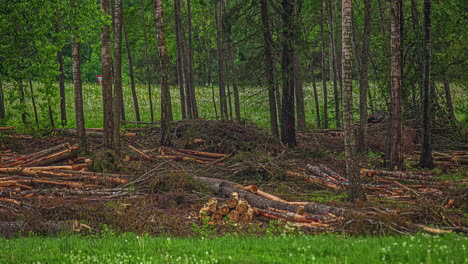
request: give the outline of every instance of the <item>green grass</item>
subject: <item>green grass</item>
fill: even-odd
[[[212,239],[202,238],[175,238],[139,236],[132,234],[99,238],[81,238],[76,236],[54,237],[37,237],[10,239],[0,239],[0,263],[468,263],[467,246],[467,238],[452,234],[441,236],[418,235],[409,237],[343,237],[335,235],[305,236],[276,236],[254,237],[239,237],[225,236]]]

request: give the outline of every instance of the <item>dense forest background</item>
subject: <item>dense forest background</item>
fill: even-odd
[[[154,121],[160,118],[160,97],[163,78],[172,91],[169,99],[168,120],[203,117],[220,119],[249,120],[270,128],[273,134],[279,135],[283,126],[301,130],[312,128],[343,128],[342,118],[344,89],[343,40],[349,36],[352,51],[350,75],[354,98],[351,102],[355,121],[367,122],[369,114],[379,118],[392,112],[391,102],[393,50],[392,11],[398,11],[401,78],[400,93],[403,119],[418,122],[424,119],[424,86],[429,85],[432,129],[441,129],[448,126],[466,130],[468,121],[466,100],[467,6],[463,0],[437,1],[409,0],[403,1],[353,0],[349,20],[343,21],[344,11],[341,1],[263,0],[237,1],[182,0],[42,1],[3,1],[0,16],[0,120],[5,125],[46,128],[76,126],[78,119],[92,115],[93,110],[85,107],[82,117],[74,115],[67,107],[82,104],[82,93],[106,100],[105,93],[94,93],[99,88],[87,84],[81,92],[82,82],[97,84],[96,75],[104,75],[104,48],[108,47],[110,52],[112,83],[110,96],[127,98],[118,108],[124,121]],[[104,118],[97,122],[87,121],[83,126],[102,126],[106,116],[104,108]],[[293,146],[295,142],[282,135],[283,142]],[[106,29],[110,35],[107,43],[104,39]],[[344,36],[345,24],[349,26],[348,35]],[[264,113],[264,118],[256,118],[258,112]],[[252,115],[245,108],[255,107]],[[427,72],[424,65],[431,65]]]

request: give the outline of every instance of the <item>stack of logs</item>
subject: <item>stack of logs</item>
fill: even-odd
[[[256,185],[243,186],[229,181],[203,177],[195,177],[195,179],[208,185],[213,192],[224,197],[229,197],[228,203],[219,206],[211,199],[200,211],[201,218],[213,220],[221,218],[216,213],[226,206],[231,209],[224,209],[228,219],[234,222],[239,221],[243,223],[251,221],[251,215],[263,216],[272,219],[278,219],[285,222],[289,222],[296,226],[303,226],[313,228],[327,228],[338,221],[343,219],[345,213],[345,209],[311,202],[290,202],[273,195],[260,190]],[[244,203],[246,208],[239,211],[239,206]],[[237,200],[237,205],[235,207],[230,207],[230,203],[235,204]]]
[[[432,151],[433,161],[434,165],[439,166],[446,166],[453,167],[468,166],[468,151],[464,151],[460,150],[456,151],[451,151],[447,150],[443,151]],[[421,155],[421,151],[416,151],[411,155],[405,157],[406,160],[410,160],[419,161]]]
[[[34,189],[38,185],[44,186],[45,185],[59,187],[65,187],[75,189],[83,189],[91,186],[95,184],[106,186],[115,184],[118,185],[128,182],[128,180],[121,178],[117,175],[105,175],[108,177],[103,177],[102,173],[89,172],[85,171],[92,161],[83,157],[75,159],[72,163],[71,159],[75,156],[75,152],[78,148],[67,143],[64,143],[53,147],[24,156],[16,158],[11,158],[0,164],[0,191],[6,188],[12,188],[17,191]],[[73,164],[67,165],[58,165],[50,166],[51,163],[67,160]]]
[[[254,210],[252,206],[244,199],[240,199],[238,193],[234,192],[230,198],[226,202],[222,202],[216,198],[212,197],[208,201],[201,209],[199,213],[200,219],[205,220],[210,220],[210,224],[220,221],[224,218],[234,223],[239,223],[246,224],[252,221],[254,214]]]

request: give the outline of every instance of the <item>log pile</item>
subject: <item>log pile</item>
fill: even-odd
[[[344,214],[358,214],[358,212],[350,210],[345,212],[345,209],[312,202],[290,202],[268,193],[259,190],[257,186],[253,185],[248,186],[244,186],[228,181],[204,177],[195,177],[195,179],[203,183],[207,184],[214,193],[222,197],[229,198],[227,202],[228,208],[230,203],[236,203],[232,200],[233,196],[238,202],[235,211],[239,211],[237,207],[242,203],[243,199],[253,210],[254,215],[266,217],[272,219],[280,219],[281,221],[290,222],[294,225],[299,226],[303,226],[313,228],[328,228],[333,224],[343,219]],[[211,206],[214,211],[213,203],[209,202],[199,211],[207,216]],[[237,215],[231,213],[229,219],[232,221],[237,219]],[[249,206],[242,211],[250,212]],[[242,214],[238,216],[242,222]],[[250,213],[247,219],[250,221]],[[213,219],[213,215],[211,215],[211,220]]]
[[[247,224],[251,222],[253,218],[255,210],[246,200],[240,198],[237,192],[232,193],[230,198],[224,201],[213,197],[209,199],[207,203],[200,209],[199,214],[199,218],[203,220],[208,220],[211,225],[217,222],[228,220],[233,223]]]

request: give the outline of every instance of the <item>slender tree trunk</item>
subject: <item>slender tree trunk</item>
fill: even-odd
[[[223,38],[222,25],[224,18],[223,0],[219,0],[222,2],[216,2],[216,7],[215,5],[216,12],[217,28],[216,26],[217,34],[217,38],[218,60],[218,83],[219,87],[220,105],[220,111],[221,119],[223,120],[227,119],[227,115],[228,111],[227,106],[227,101],[225,88],[224,73],[224,47]]]
[[[65,83],[65,78],[63,65],[63,61],[62,50],[60,49],[57,53],[57,61],[59,65],[59,73],[58,77],[59,81],[60,101],[61,117],[61,123],[62,127],[67,125],[66,104]],[[55,31],[57,34],[60,33],[60,15],[57,11],[55,27]]]
[[[342,3],[342,55],[343,77],[343,115],[344,135],[344,139],[346,162],[347,174],[350,184],[349,183],[348,197],[350,201],[365,200],[365,196],[358,171],[356,157],[356,145],[354,135],[353,107],[352,88],[352,8],[352,4],[351,0],[343,0]]]
[[[392,117],[391,115],[390,142],[390,164],[391,168],[400,168],[402,164],[402,126],[401,103],[401,51],[400,16],[401,0],[391,0],[391,109]]]
[[[315,62],[311,61],[310,67],[312,80],[313,89],[315,106],[316,117],[317,123],[317,127],[319,128],[321,127],[320,112],[320,108],[317,90],[315,73],[313,63]]]
[[[330,29],[330,36],[332,55],[332,59],[333,81],[334,94],[335,106],[335,117],[336,127],[338,128],[342,127],[340,122],[341,118],[340,109],[340,105],[338,83],[338,78],[339,72],[338,67],[337,54],[335,40],[335,32],[333,18],[331,3],[331,0],[327,0],[328,13],[328,17]]]
[[[431,4],[432,0],[424,0],[424,47],[423,80],[423,101],[422,118],[421,151],[421,155],[419,165],[424,168],[432,168],[434,164],[432,158],[431,129],[431,118],[432,120],[431,111],[432,105],[431,86],[430,88],[431,80],[430,76],[431,72]]]
[[[272,47],[273,43],[269,22],[268,9],[268,5],[267,0],[261,0],[261,16],[263,27],[263,36],[265,52],[265,58],[266,74],[268,90],[269,105],[270,117],[270,126],[272,134],[277,137],[279,135],[278,124],[278,120],[275,93],[274,67],[273,49]]]
[[[161,81],[161,109],[160,142],[159,142],[161,146],[171,146],[170,135],[170,122],[172,119],[171,112],[171,101],[169,83],[169,60],[166,47],[165,28],[163,18],[163,8],[161,0],[154,0],[156,21],[157,35],[158,48],[160,57]]]
[[[183,60],[186,59],[182,52],[181,29],[181,24],[182,22],[180,6],[180,0],[174,0],[175,27],[176,41],[176,48],[177,58],[176,62],[177,70],[177,77],[179,87],[181,106],[181,115],[182,119],[186,119],[187,117],[186,97],[184,84],[187,77],[186,75],[184,79],[184,71]]]
[[[150,114],[151,122],[154,122],[154,112],[153,108],[152,91],[151,84],[152,76],[150,67],[149,56],[148,48],[147,33],[146,26],[145,13],[144,4],[142,0],[140,3],[141,4],[143,29],[144,39],[145,51],[146,67],[146,71],[148,87],[148,94],[150,110]]]
[[[35,95],[31,78],[29,78],[29,84],[31,100],[32,101],[33,111],[35,119],[36,125],[39,125],[39,122],[37,108],[36,104]]]
[[[6,115],[5,108],[5,104],[3,88],[3,81],[4,80],[0,79],[0,123],[4,121],[1,119],[4,119]]]
[[[192,40],[192,34],[191,1],[187,0],[187,16],[188,38],[188,44],[187,48],[188,54],[188,60],[187,62],[189,67],[190,89],[190,96],[192,115],[193,118],[197,118],[199,117],[197,104],[196,97],[195,80],[194,69],[193,64],[194,66],[194,54]]]
[[[75,112],[75,117],[77,133],[77,137],[79,148],[81,152],[87,152],[87,147],[85,129],[85,124],[83,102],[82,87],[80,55],[80,46],[79,37],[75,33],[72,38],[72,54],[73,80],[74,90]],[[75,28],[75,32],[78,30]]]
[[[115,18],[114,39],[114,91],[113,100],[114,130],[113,134],[114,138],[114,148],[117,153],[120,153],[121,143],[121,137],[120,132],[121,124],[121,120],[125,120],[125,117],[123,109],[122,71],[122,14],[122,0],[115,0],[115,11],[114,16]]]
[[[449,114],[449,119],[453,121],[456,121],[456,116],[455,118],[454,110],[453,106],[449,80],[446,73],[444,73],[443,78],[445,95],[446,99],[446,103]]]
[[[324,23],[325,19],[323,14],[323,10],[324,0],[321,1],[320,15],[321,19],[320,20],[321,37],[322,49],[321,55],[322,77],[322,84],[324,100],[323,111],[324,115],[323,124],[323,128],[327,129],[328,127],[328,102],[327,97],[328,99],[327,88],[327,81],[326,60],[326,40],[324,30]]]
[[[296,110],[297,122],[297,126],[299,130],[304,131],[306,130],[306,122],[305,111],[304,96],[303,85],[301,73],[301,65],[300,58],[297,54],[294,57],[294,76],[295,94]]]
[[[128,35],[125,21],[124,14],[122,14],[122,22],[123,30],[125,41],[126,50],[128,62],[129,74],[131,85],[132,98],[133,100],[136,121],[141,121],[140,113],[139,108],[139,104],[136,89],[134,73],[133,66],[133,59],[131,53],[131,48],[129,44]]]
[[[57,126],[55,126],[54,115],[52,107],[52,104],[50,98],[47,99],[48,107],[49,120],[51,128],[53,129]]]
[[[371,0],[364,0],[364,23],[363,42],[361,55],[360,80],[360,102],[359,107],[360,111],[359,128],[357,139],[357,143],[358,151],[362,153],[366,153],[368,148],[367,144],[368,144],[367,136],[368,130],[367,120],[368,114],[367,99],[369,86],[368,75],[368,66],[370,49],[371,21]]]
[[[104,147],[114,149],[114,136],[113,138],[114,128],[113,109],[112,104],[113,100],[112,91],[112,66],[110,33],[110,29],[108,25],[103,26],[101,36],[101,49],[102,71],[102,87],[103,109],[103,143]],[[101,0],[101,7],[106,15],[110,15],[110,0]]]
[[[237,83],[237,71],[235,67],[234,60],[234,55],[231,37],[229,33],[229,40],[228,44],[229,54],[229,60],[231,71],[231,75],[233,91],[234,99],[234,107],[236,119],[238,121],[240,121],[241,117],[240,112],[240,104],[239,93]]]
[[[21,111],[21,117],[23,125],[28,123],[26,115],[26,107],[25,96],[24,85],[22,81],[21,80],[17,80],[19,90],[20,94],[20,103],[23,107],[23,109]]]
[[[282,20],[283,24],[282,39],[282,54],[281,61],[283,81],[283,87],[281,115],[281,141],[290,148],[296,145],[295,126],[295,116],[294,93],[295,89],[294,82],[294,48],[295,42],[294,33],[295,31],[293,15],[294,17],[294,7],[295,1],[286,0],[282,0],[281,4],[282,6]]]

